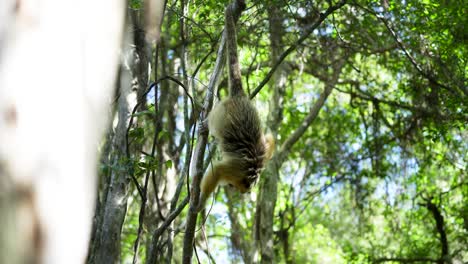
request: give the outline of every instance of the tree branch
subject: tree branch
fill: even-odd
[[[174,220],[182,211],[188,203],[189,201],[189,197],[187,196],[175,210],[168,215],[166,219],[158,228],[153,234],[152,237],[151,247],[153,247],[149,250],[149,254],[147,258],[147,262],[145,263],[156,263],[157,257],[157,252],[156,247],[158,243],[159,238],[165,230],[166,231],[168,230],[167,229]]]
[[[444,218],[440,210],[437,205],[432,202],[431,199],[427,199],[425,204],[424,205],[432,214],[436,222],[436,228],[439,234],[439,239],[441,246],[441,257],[439,263],[443,264],[444,263],[445,263],[444,259],[448,259],[450,258],[449,253],[449,246],[445,229]],[[452,263],[449,260],[448,263]]]
[[[282,164],[286,158],[292,147],[301,137],[305,132],[318,115],[320,110],[336,84],[346,60],[342,59],[338,64],[335,69],[332,77],[330,81],[325,84],[325,88],[319,98],[314,105],[310,108],[310,112],[304,119],[299,127],[285,140],[280,149],[276,154],[277,158],[278,164]]]
[[[217,55],[217,59],[215,64],[215,68],[211,76],[206,95],[205,94],[204,105],[199,123],[199,127],[197,139],[197,144],[194,152],[191,173],[193,177],[192,183],[190,189],[190,209],[187,215],[187,221],[184,238],[182,264],[190,264],[193,255],[195,231],[198,213],[197,208],[199,204],[200,188],[200,184],[203,174],[203,159],[208,139],[208,129],[199,129],[203,127],[203,123],[212,107],[215,88],[219,81],[225,62],[225,54],[226,34],[224,33],[221,40]],[[238,0],[232,3],[231,2],[234,19],[237,21],[240,16],[241,12],[238,1],[244,1],[242,0]]]

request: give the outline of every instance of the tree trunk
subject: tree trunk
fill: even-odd
[[[131,55],[126,65],[130,65],[128,69],[121,68],[120,91],[120,95],[117,104],[118,123],[115,129],[113,141],[113,151],[111,157],[111,172],[110,177],[105,188],[107,191],[104,195],[101,208],[102,212],[96,212],[97,215],[101,215],[100,225],[97,229],[95,239],[91,242],[94,244],[93,249],[88,260],[89,263],[120,263],[121,233],[123,224],[127,210],[127,201],[129,193],[130,176],[133,172],[131,159],[138,156],[140,152],[142,145],[134,145],[129,149],[129,142],[127,142],[127,134],[129,127],[132,112],[138,103],[138,111],[144,111],[146,108],[146,98],[144,94],[148,86],[148,55],[150,55],[140,21],[142,19],[138,11],[130,11],[131,25],[135,32],[126,36],[130,39],[132,39],[135,45],[133,49],[128,49],[127,52]],[[136,124],[136,117],[133,117],[133,123]],[[135,244],[139,244],[138,240]]]
[[[273,225],[274,213],[277,197],[277,188],[279,177],[279,170],[278,162],[275,155],[269,162],[261,178],[259,190],[259,198],[257,203],[255,224],[254,229],[255,239],[257,243],[257,248],[260,252],[261,258],[261,263],[275,263],[273,236]],[[283,116],[283,98],[286,86],[287,74],[285,67],[280,65],[274,75],[270,84],[273,89],[273,97],[270,103],[270,112],[272,113],[269,117],[268,126],[275,138],[277,138],[278,128]],[[274,5],[270,5],[268,9],[269,24],[270,36],[271,56],[273,64],[277,63],[283,47],[282,38],[284,31],[282,23],[282,17],[278,8]]]
[[[126,214],[129,182],[129,165],[126,158],[127,148],[126,135],[131,112],[136,103],[136,94],[131,92],[129,78],[129,73],[122,69],[122,78],[117,112],[118,118],[118,122],[114,134],[113,143],[113,151],[111,155],[111,174],[106,187],[107,193],[105,193],[101,208],[101,213],[96,212],[97,215],[101,215],[100,224],[97,228],[95,238],[92,242],[94,246],[87,263],[120,263],[120,249],[121,229]]]
[[[0,226],[2,233],[4,228],[14,236],[7,246],[0,245],[0,262],[9,263],[16,261],[20,263],[83,263],[87,250],[95,199],[95,190],[97,154],[96,148],[107,122],[111,91],[114,85],[122,36],[124,1],[93,1],[45,0],[41,1],[24,0],[20,1],[0,1],[0,179],[7,182],[5,191],[12,204],[2,216],[7,215],[12,221]],[[4,261],[3,256],[9,259]]]

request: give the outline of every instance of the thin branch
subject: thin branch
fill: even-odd
[[[358,88],[358,82],[349,80],[351,81],[343,81],[338,83],[341,84],[349,84],[354,85],[359,92],[359,93],[351,91],[347,91],[342,89],[337,88],[336,91],[337,90],[342,93],[348,94],[352,97],[360,98],[361,99],[367,101],[375,102],[380,103],[397,108],[399,108],[415,112],[426,113],[430,113],[430,111],[424,108],[419,107],[410,105],[408,104],[403,104],[399,102],[382,99],[380,99],[371,95],[371,94],[364,91]]]
[[[168,10],[172,12],[177,15],[179,19],[187,20],[189,21],[199,29],[209,38],[211,42],[215,42],[215,40],[213,36],[206,30],[206,25],[197,23],[193,18],[189,17],[184,14],[181,14],[173,8],[172,7],[168,7]]]
[[[303,213],[308,211],[306,210],[313,200],[312,198],[324,192],[334,185],[335,184],[345,179],[347,175],[343,174],[342,176],[336,177],[329,182],[320,187],[319,189],[309,193],[302,199],[305,203],[299,211],[296,218],[297,220],[301,215]]]
[[[162,233],[172,222],[182,211],[188,203],[189,202],[189,198],[190,197],[186,196],[179,205],[176,210],[175,210],[170,214],[168,215],[166,219],[160,227],[155,231],[155,235]]]
[[[155,263],[157,258],[157,252],[156,247],[158,243],[160,237],[164,231],[166,231],[169,226],[182,211],[185,208],[189,201],[189,196],[186,196],[179,206],[172,212],[168,215],[166,219],[154,232],[152,236],[151,249],[149,250],[149,254],[147,258],[147,263]]]
[[[201,67],[206,61],[208,58],[215,50],[214,46],[212,46],[209,52],[204,56],[200,62],[196,67],[193,73],[191,78],[194,79]]]
[[[279,66],[285,59],[285,58],[299,47],[309,36],[328,16],[345,5],[347,1],[345,0],[341,0],[338,4],[334,6],[330,6],[325,12],[320,14],[317,20],[311,25],[307,28],[303,36],[302,36],[293,44],[285,51],[281,54],[277,61],[273,66],[261,83],[257,86],[250,96],[251,99],[255,97],[260,91],[268,82],[271,78]]]

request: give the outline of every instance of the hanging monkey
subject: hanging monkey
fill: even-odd
[[[217,141],[222,154],[222,159],[209,165],[201,183],[201,196],[198,208],[201,209],[209,196],[219,184],[229,184],[242,193],[248,192],[257,180],[266,163],[272,156],[275,144],[272,134],[264,135],[262,129],[257,111],[242,87],[240,69],[237,52],[237,41],[234,17],[234,4],[227,6],[225,14],[225,22],[229,87],[229,96],[213,108],[208,117],[208,129]],[[245,9],[245,1],[237,1],[241,10]]]

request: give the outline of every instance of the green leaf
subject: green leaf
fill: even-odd
[[[173,164],[172,160],[168,160],[165,162],[166,168],[171,169],[173,165]]]

